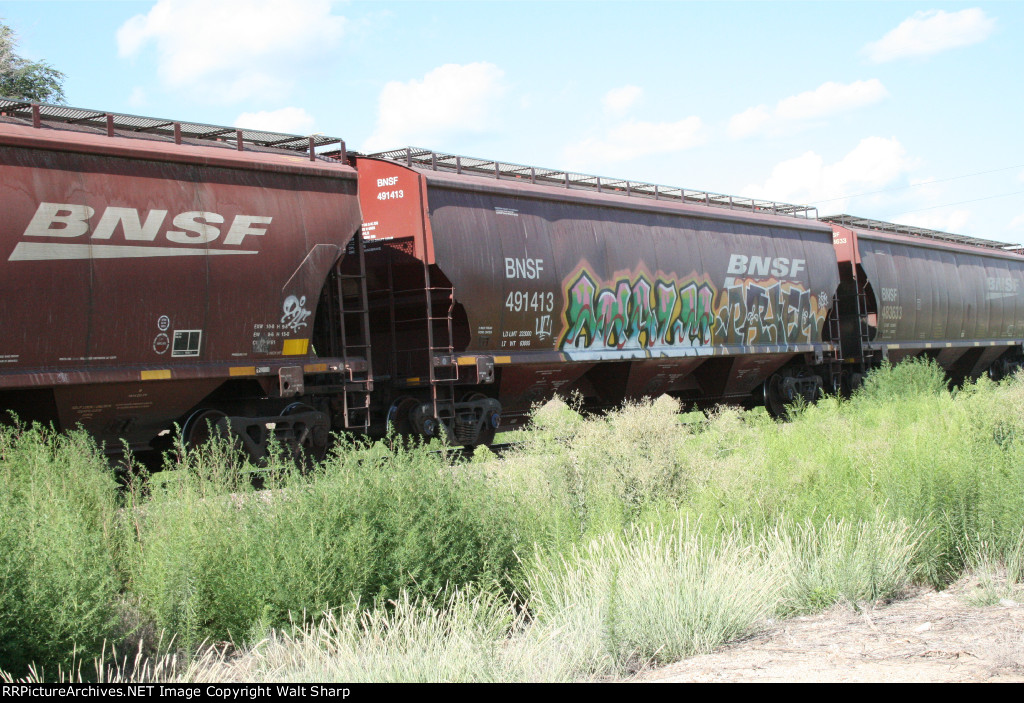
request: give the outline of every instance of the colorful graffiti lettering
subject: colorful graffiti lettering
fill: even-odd
[[[721,344],[758,345],[769,345],[812,342],[820,333],[826,312],[819,310],[818,300],[800,283],[747,278],[734,280],[733,284],[722,290],[716,318],[715,342]]]
[[[719,291],[703,276],[693,275],[680,281],[673,275],[650,276],[643,270],[600,285],[590,272],[583,267],[565,281],[564,331],[557,346],[564,351],[646,351],[696,349],[719,345],[773,345],[811,342],[818,339],[827,313],[828,296],[814,297],[804,284],[773,279],[737,278],[730,280],[730,285]]]
[[[704,346],[711,343],[715,317],[713,308],[714,288],[702,280],[691,280],[680,283],[658,277],[653,287],[645,274],[621,279],[609,286],[599,288],[590,274],[583,269],[566,288],[565,332],[560,343],[560,348],[591,349],[639,349],[654,350],[661,347]]]

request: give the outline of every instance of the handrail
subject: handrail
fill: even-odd
[[[214,144],[243,151],[246,145],[262,150],[286,150],[308,155],[311,161],[325,157],[316,153],[316,148],[330,145],[340,145],[335,154],[340,157],[325,160],[345,162],[345,145],[343,140],[318,134],[305,136],[268,131],[205,124],[99,111],[6,98],[0,98],[0,116],[24,120],[39,129],[45,123],[50,127],[70,129],[74,126],[105,130],[108,136],[154,135],[180,145],[184,142]]]
[[[1022,245],[990,240],[912,226],[853,216],[845,214],[819,217],[821,221],[847,227],[919,237],[1005,251],[1020,254]]]
[[[513,180],[568,189],[578,189],[625,196],[677,202],[769,214],[817,219],[816,207],[727,195],[705,191],[613,178],[608,178],[566,171],[449,154],[416,147],[373,153],[369,157],[394,161],[408,166],[431,170],[474,175],[502,180]]]

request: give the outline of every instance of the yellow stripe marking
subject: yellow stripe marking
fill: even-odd
[[[309,339],[289,339],[284,341],[282,352],[283,355],[304,355],[308,352]]]
[[[255,366],[248,366],[246,367],[231,367],[229,371],[230,376],[243,376],[256,375]]]
[[[457,358],[457,365],[462,366],[474,365],[476,362],[476,357],[467,356]]]
[[[171,372],[168,368],[163,370],[145,370],[141,371],[141,380],[145,381],[150,380],[166,380],[171,378]]]
[[[408,384],[420,383],[420,377],[412,377],[405,379]]]
[[[495,364],[510,364],[511,362],[510,356],[497,356],[493,358]]]
[[[318,364],[308,364],[304,366],[304,371],[307,373],[319,373],[327,371],[327,364],[323,363]]]

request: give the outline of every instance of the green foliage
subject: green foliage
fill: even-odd
[[[125,490],[122,508],[107,464],[82,435],[60,436],[34,428],[0,429],[0,654],[0,669],[21,673],[29,661],[67,666],[102,654],[102,639],[118,644],[127,614],[146,631],[161,632],[188,656],[180,675],[189,681],[213,677],[372,680],[561,680],[609,675],[703,651],[758,627],[761,619],[895,596],[914,581],[942,586],[970,571],[978,575],[977,602],[984,605],[1018,593],[1024,568],[1024,381],[971,382],[951,394],[934,364],[918,362],[877,370],[851,400],[829,398],[794,411],[788,423],[727,407],[680,422],[677,403],[665,397],[588,419],[560,400],[538,409],[517,450],[499,457],[481,450],[471,461],[453,461],[442,447],[344,443],[314,473],[264,472],[267,491],[252,490],[249,466],[223,444],[169,459],[168,469]],[[163,676],[174,667],[160,662],[116,676]],[[204,642],[233,641],[241,650],[202,650]]]
[[[65,98],[63,88],[65,74],[55,69],[46,62],[35,62],[27,60],[16,53],[17,45],[17,37],[9,26],[0,23],[0,96],[40,102],[63,103]]]
[[[918,554],[924,535],[921,530],[898,522],[890,522],[879,516],[856,525],[844,520],[827,519],[818,526],[808,519],[800,523],[782,520],[766,540],[770,561],[781,573],[784,584],[784,596],[776,607],[779,613],[785,615],[817,612],[838,603],[872,602],[896,596],[914,580],[918,570]]]
[[[664,528],[632,528],[621,535],[606,535],[561,558],[539,552],[531,564],[528,586],[539,627],[560,629],[591,665],[608,666],[591,673],[623,673],[650,662],[665,663],[710,650],[721,643],[743,635],[773,610],[780,596],[781,581],[770,561],[761,557],[755,544],[734,528],[718,539],[708,539],[697,525],[682,523]]]
[[[204,640],[244,639],[341,605],[383,603],[405,593],[416,599],[440,597],[450,588],[478,582],[507,592],[518,567],[515,551],[528,547],[539,536],[531,532],[531,507],[519,505],[515,494],[491,484],[479,464],[447,465],[440,455],[419,446],[390,449],[384,443],[342,445],[311,478],[288,472],[274,489],[257,493],[214,467],[198,466],[169,482],[142,504],[137,557],[132,569],[133,587],[143,610],[151,614],[158,628],[174,632],[190,651]]]
[[[23,674],[31,662],[49,672],[71,665],[74,649],[98,653],[105,639],[115,635],[121,584],[117,561],[118,543],[121,538],[113,474],[88,438],[81,432],[59,435],[37,426],[0,427],[0,669]]]
[[[855,399],[860,401],[871,400],[901,400],[912,399],[922,396],[942,396],[948,392],[948,380],[943,370],[933,360],[925,358],[913,358],[893,366],[886,360],[881,368],[867,375],[862,386],[855,392]]]

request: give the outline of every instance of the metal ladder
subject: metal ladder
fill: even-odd
[[[832,300],[832,305],[828,315],[827,322],[829,329],[830,339],[834,349],[825,357],[829,360],[831,379],[831,388],[838,389],[841,375],[842,355],[840,318],[838,309],[839,305],[839,300],[838,295],[833,295]]]
[[[455,383],[458,378],[458,368],[454,360],[453,329],[454,289],[450,287],[434,287],[431,282],[429,265],[424,261],[424,288],[426,299],[426,317],[429,377],[434,417],[440,422],[454,428]],[[447,293],[447,309],[443,315],[434,315],[434,292]],[[440,335],[435,327],[441,326]]]
[[[345,428],[351,430],[367,431],[370,425],[370,401],[373,384],[369,318],[369,300],[367,292],[364,244],[361,236],[358,232],[353,238],[352,243],[358,264],[358,274],[341,274],[339,261],[336,278],[338,309],[338,321],[337,328],[340,332],[340,352],[348,374],[343,395],[343,413]],[[347,280],[356,281],[358,286],[358,308],[346,309],[343,282]],[[353,315],[358,315],[362,338],[361,343],[350,343],[345,322]],[[356,371],[351,361],[365,358],[366,371]]]
[[[860,338],[860,354],[862,362],[867,362],[868,352],[868,346],[870,343],[870,327],[868,322],[867,299],[866,291],[861,286],[858,281],[858,289],[857,293],[858,303],[858,314]]]

